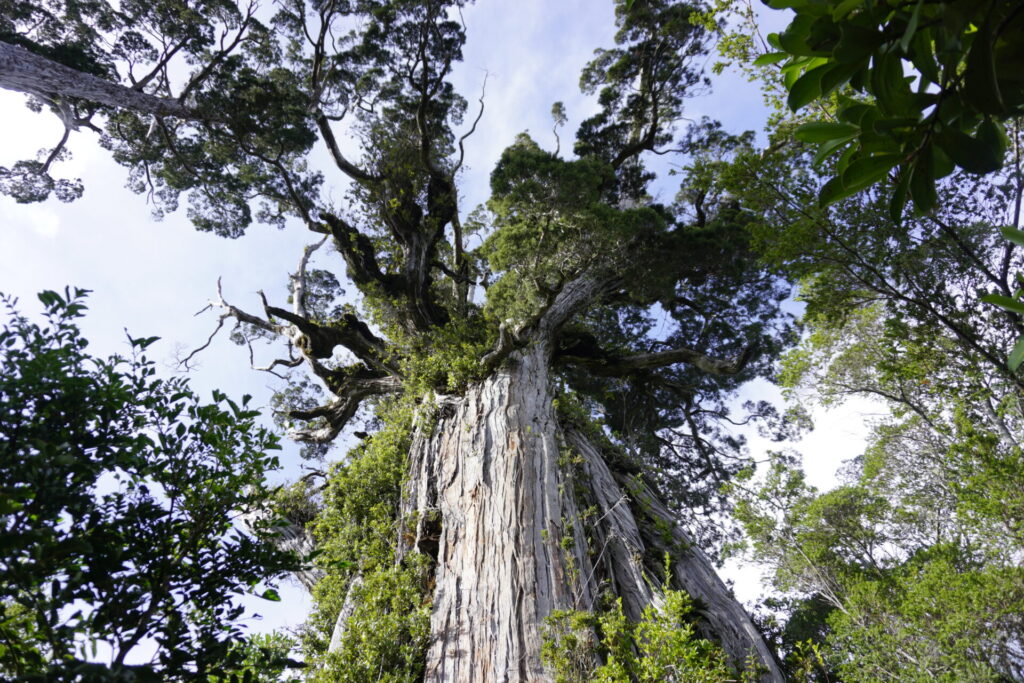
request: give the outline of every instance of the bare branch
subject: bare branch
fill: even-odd
[[[295,333],[289,335],[293,342],[308,359],[325,359],[332,358],[335,347],[343,346],[369,366],[391,373],[398,373],[391,361],[386,361],[387,355],[384,341],[376,336],[365,323],[349,312],[328,326],[315,323],[307,318],[287,310],[271,306],[262,291],[260,293],[266,314],[270,317],[279,318],[291,324],[295,329]]]
[[[65,125],[62,137],[58,143],[49,154],[41,169],[40,173],[47,173],[50,167],[60,154],[67,142],[72,128],[66,125]]]
[[[183,369],[188,370],[192,369],[189,364],[194,357],[202,351],[209,347],[215,337],[223,327],[225,320],[233,318],[240,323],[247,323],[272,334],[276,336],[285,335],[287,331],[282,327],[241,310],[225,301],[222,288],[222,279],[218,277],[217,288],[218,297],[216,301],[212,300],[202,309],[194,315],[198,316],[210,309],[219,308],[224,311],[219,315],[217,325],[204,344],[194,350],[178,363]]]
[[[304,317],[308,317],[306,306],[307,278],[306,274],[308,262],[312,254],[320,248],[327,241],[328,237],[326,234],[320,241],[305,247],[296,272],[291,278],[292,282],[292,287],[293,309],[296,314]]]
[[[516,347],[518,340],[516,334],[508,330],[508,321],[500,323],[499,330],[499,337],[493,349],[483,356],[481,360],[481,367],[487,372],[498,366]]]
[[[453,172],[459,170],[463,164],[465,156],[464,142],[475,133],[478,124],[483,116],[485,105],[485,100],[486,86],[489,73],[485,69],[484,74],[484,78],[479,99],[480,109],[469,131],[460,137],[458,143],[460,152],[459,159],[454,168]]]

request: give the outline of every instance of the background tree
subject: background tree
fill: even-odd
[[[788,290],[753,254],[747,227],[751,217],[722,189],[718,172],[741,143],[708,123],[681,130],[683,102],[704,81],[696,65],[707,47],[692,4],[654,0],[617,4],[618,40],[585,68],[581,85],[598,98],[600,111],[581,125],[572,159],[545,150],[525,135],[506,150],[491,177],[492,200],[468,216],[457,192],[467,141],[478,119],[462,120],[468,107],[447,80],[465,39],[457,3],[365,0],[316,4],[282,2],[268,30],[249,6],[198,4],[180,16],[179,5],[15,6],[6,40],[54,63],[93,73],[128,99],[115,100],[66,87],[44,75],[24,76],[17,86],[76,126],[103,125],[103,142],[129,170],[130,185],[170,211],[186,192],[189,214],[200,229],[237,236],[255,219],[278,225],[298,220],[321,240],[304,252],[291,281],[290,307],[264,299],[257,314],[218,298],[213,305],[243,341],[283,338],[288,350],[267,368],[278,373],[305,365],[325,399],[297,388],[281,398],[283,418],[315,456],[354,420],[365,402],[376,410],[366,439],[311,487],[298,486],[277,496],[281,508],[319,547],[317,605],[304,641],[317,676],[356,680],[385,671],[398,680],[546,679],[540,656],[544,619],[555,610],[594,610],[605,592],[620,599],[623,614],[636,622],[665,589],[683,589],[694,599],[697,633],[722,645],[733,668],[751,662],[773,681],[782,678],[772,654],[717,576],[699,541],[715,541],[706,516],[722,509],[717,490],[743,463],[742,442],[721,428],[736,417],[726,407],[744,381],[767,374],[792,330],[777,306]],[[677,202],[660,204],[648,192],[655,175],[644,160],[654,154],[686,154],[692,162]],[[339,282],[309,269],[310,254],[326,239],[336,249],[361,300],[359,308],[336,306]],[[33,200],[57,185],[44,162],[10,174],[9,191]],[[333,174],[348,180],[344,206],[333,199],[322,172],[306,164],[315,143],[329,150]],[[131,92],[170,99],[188,112],[132,103]],[[767,405],[757,405],[750,416],[772,428],[785,426]],[[471,230],[487,237],[478,250],[465,246]],[[360,143],[356,152],[340,142],[342,132]]]
[[[3,514],[0,552],[0,669],[13,680],[193,680],[198,676],[225,681],[242,666],[245,651],[269,667],[282,666],[255,644],[245,650],[239,621],[244,609],[231,601],[238,594],[260,590],[268,600],[277,596],[265,583],[296,567],[298,558],[278,550],[268,524],[242,534],[235,522],[243,512],[264,505],[268,492],[263,476],[277,466],[275,437],[255,424],[257,413],[218,394],[212,404],[202,404],[183,380],[160,380],[143,352],[155,339],[132,339],[132,357],[100,359],[89,356],[75,321],[85,310],[83,290],[42,293],[47,323],[38,326],[16,312],[13,301],[5,300],[9,317],[0,333],[0,481],[0,510]]]
[[[787,59],[789,103],[809,92],[797,87],[797,71],[822,67],[826,76],[848,64],[864,70],[862,77],[817,91],[795,104],[814,104],[815,116],[860,111],[873,126],[856,131],[848,120],[820,123],[779,113],[768,149],[739,153],[726,185],[757,218],[751,229],[768,262],[801,281],[807,337],[785,360],[783,379],[802,400],[835,405],[853,396],[876,396],[885,408],[864,455],[849,463],[837,489],[823,493],[811,489],[791,459],[782,456],[765,479],[736,480],[734,488],[754,556],[770,564],[776,595],[769,603],[786,616],[781,643],[804,677],[819,680],[939,679],[944,680],[1017,680],[1021,675],[1019,614],[1022,580],[1019,558],[1020,380],[1015,352],[1004,352],[1021,332],[1021,320],[1012,300],[1018,294],[1019,244],[1002,236],[1016,237],[1022,193],[1019,122],[1008,109],[998,120],[1005,136],[996,162],[983,169],[967,165],[928,177],[934,200],[902,213],[899,184],[923,171],[913,163],[947,145],[952,126],[985,126],[978,116],[944,113],[929,124],[939,107],[890,129],[885,122],[887,99],[906,84],[876,70],[898,50],[938,50],[949,33],[997,16],[1008,31],[1017,15],[1001,4],[915,3],[891,5],[887,14],[876,3],[846,3],[827,12],[827,3],[796,3],[801,11],[789,37],[777,37],[791,54],[799,49],[786,42],[796,36],[825,49],[828,25],[852,35],[859,24],[878,22],[879,40],[845,48],[881,53],[850,58],[835,44],[830,55],[756,57],[756,41],[733,40],[726,46],[758,70]],[[951,68],[943,97],[955,102],[976,70]],[[857,154],[889,163],[850,183]],[[950,13],[950,22],[907,26],[907,11],[930,17]],[[923,28],[942,34],[908,48],[899,38]],[[916,141],[916,152],[898,151],[902,134]],[[953,65],[966,56],[943,48],[942,56]],[[983,305],[994,300],[1009,302],[1001,311]],[[846,145],[842,158],[829,158],[829,152]]]

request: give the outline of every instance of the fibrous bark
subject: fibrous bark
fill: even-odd
[[[624,612],[635,620],[650,603],[656,603],[666,550],[672,553],[672,588],[685,589],[700,606],[702,633],[718,642],[738,666],[752,658],[766,668],[765,681],[783,681],[772,655],[746,613],[723,585],[706,556],[695,546],[648,487],[612,473],[599,450],[580,430],[560,424],[549,379],[550,348],[538,342],[513,353],[501,368],[461,397],[441,399],[435,425],[420,426],[410,453],[410,475],[403,515],[418,522],[412,546],[436,556],[436,587],[433,594],[432,639],[426,661],[426,682],[550,681],[540,657],[544,619],[554,610],[591,610],[600,591],[609,589],[622,599]],[[672,529],[669,537],[649,531],[657,526]],[[597,514],[583,520],[582,510],[596,506]]]

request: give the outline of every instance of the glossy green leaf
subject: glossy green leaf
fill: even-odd
[[[888,114],[901,115],[913,111],[913,104],[911,98],[913,94],[904,75],[902,63],[899,57],[890,52],[879,57],[876,54],[870,78],[871,90],[875,96],[881,109]]]
[[[863,5],[865,0],[841,0],[832,10],[831,15],[834,21],[839,22],[859,6]]]
[[[787,104],[795,112],[821,96],[821,79],[830,66],[825,65],[814,68],[805,73],[795,81],[790,89]]]
[[[950,127],[943,130],[937,137],[938,144],[956,165],[971,173],[982,174],[988,173],[998,169],[1002,162],[1002,155],[998,153],[989,146],[955,128]]]
[[[910,171],[906,168],[901,168],[898,179],[889,201],[889,213],[890,217],[895,224],[899,225],[902,221],[903,212],[908,198],[909,189]]]
[[[753,65],[759,67],[778,63],[787,59],[791,56],[785,52],[775,52],[773,53],[767,53],[760,56],[754,60]]]
[[[840,38],[832,53],[833,59],[840,63],[862,62],[870,57],[876,48],[882,44],[884,37],[875,29],[852,23],[844,23],[840,28]]]
[[[909,191],[917,210],[922,213],[926,213],[932,210],[937,202],[937,195],[935,185],[933,152],[931,145],[926,145],[921,151],[913,165],[909,183]]]
[[[1008,143],[1009,142],[1003,125],[990,117],[987,117],[980,125],[977,132],[977,138],[980,143],[986,147],[997,163],[997,168],[1001,168],[1006,154]]]
[[[995,57],[992,44],[993,39],[991,26],[987,21],[975,35],[966,62],[966,67],[963,74],[964,92],[976,108],[986,114],[1000,115],[1005,113],[1006,109],[1002,99],[996,71]]]
[[[1024,314],[1024,302],[1004,295],[991,294],[981,297],[981,301],[995,305],[1005,310],[1020,314]]]
[[[797,127],[794,132],[794,137],[802,142],[815,143],[825,142],[838,138],[845,138],[860,132],[858,127],[847,123],[835,122],[810,122]]]
[[[862,67],[857,64],[836,64],[832,63],[831,67],[822,77],[821,85],[822,97],[827,96],[851,80],[851,79]]]
[[[925,83],[939,84],[941,77],[935,57],[930,29],[923,27],[916,31],[909,49],[909,57],[912,64],[925,79]]]
[[[904,33],[900,40],[900,47],[902,52],[906,53],[918,27],[923,0],[918,0],[911,15]]]
[[[812,165],[819,166],[823,161],[841,148],[850,141],[855,139],[854,134],[847,137],[831,140],[820,145],[812,160]]]
[[[853,160],[843,172],[841,177],[844,187],[852,192],[856,192],[866,188],[885,178],[890,170],[899,164],[902,158],[900,154],[886,154],[886,155],[863,157]]]
[[[819,192],[818,200],[819,206],[823,208],[853,193],[846,193],[840,177],[836,176],[827,181]]]
[[[1011,371],[1016,371],[1024,361],[1024,335],[1018,339],[1008,358],[1008,365]]]
[[[1004,226],[1000,229],[1004,238],[1020,246],[1024,247],[1024,231],[1019,230],[1009,226]]]
[[[866,114],[876,109],[871,105],[861,103],[857,103],[846,106],[839,110],[838,115],[839,119],[857,126],[860,126]]]

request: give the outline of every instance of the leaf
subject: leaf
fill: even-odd
[[[858,126],[860,126],[860,123],[868,113],[875,109],[873,106],[861,103],[854,103],[840,109],[837,116],[842,120]]]
[[[1001,231],[1004,238],[1020,246],[1024,247],[1024,231],[1019,230],[1009,226],[1002,226]]]
[[[828,57],[830,52],[818,50],[811,46],[808,41],[811,26],[814,19],[810,14],[798,14],[783,33],[779,34],[777,39],[781,49],[790,54],[800,56]]]
[[[916,33],[910,47],[909,58],[911,62],[924,77],[922,86],[926,86],[928,82],[938,84],[941,78],[938,65],[936,61],[929,29],[921,28]]]
[[[876,54],[869,79],[871,91],[875,96],[881,109],[887,113],[906,114],[915,113],[911,90],[905,78],[901,59],[893,53],[885,53],[880,57]]]
[[[1008,311],[1020,314],[1024,314],[1024,302],[1007,296],[995,294],[992,294],[981,297],[981,301],[987,303],[992,304]]]
[[[823,97],[829,95],[841,86],[848,82],[862,67],[857,64],[838,64],[833,62],[830,69],[824,74],[821,80],[821,92]]]
[[[811,143],[819,143],[855,135],[860,129],[852,124],[837,122],[826,122],[822,121],[803,124],[795,129],[794,136],[799,141]]]
[[[842,0],[832,9],[832,17],[834,21],[838,22],[842,20],[856,8],[864,3],[864,0]]]
[[[890,198],[889,207],[889,215],[893,222],[897,225],[901,224],[903,212],[908,196],[910,173],[910,169],[904,168],[900,172],[898,181]]]
[[[160,339],[159,335],[154,337],[140,338],[129,338],[130,343],[133,348],[137,348],[140,350],[144,350],[152,344]]]
[[[767,53],[760,56],[754,60],[753,65],[756,67],[771,65],[785,60],[791,56],[785,52],[775,52],[773,53]]]
[[[827,65],[823,65],[806,72],[794,82],[790,90],[787,102],[791,110],[796,111],[818,98],[821,94],[821,80],[824,74],[830,67]]]
[[[1011,371],[1016,371],[1024,361],[1024,335],[1018,339],[1008,358],[1008,365]]]
[[[50,290],[45,290],[37,295],[38,299],[48,308],[53,308],[62,304],[64,304],[64,300],[57,292]]]
[[[922,213],[927,213],[933,209],[937,201],[937,196],[935,188],[934,163],[932,145],[925,145],[913,165],[909,184],[910,194],[918,211]]]
[[[268,589],[264,591],[260,597],[266,600],[271,601],[277,602],[281,601],[281,597],[275,589]]]
[[[1002,99],[996,72],[995,57],[992,44],[993,40],[991,23],[987,21],[976,33],[966,60],[966,67],[963,74],[964,84],[964,92],[972,103],[983,113],[1000,115],[1005,114],[1006,109]]]
[[[998,155],[991,147],[971,137],[956,127],[946,127],[937,137],[937,141],[940,147],[953,161],[958,166],[971,173],[980,174],[986,174],[998,169],[1002,163],[1002,155]]]
[[[852,192],[846,192],[845,188],[842,183],[841,177],[837,176],[830,179],[822,188],[819,193],[819,206],[823,208],[852,194]]]
[[[815,154],[812,160],[812,165],[818,166],[827,158],[844,145],[854,139],[856,136],[849,136],[849,137],[832,140],[821,145]]]
[[[907,27],[900,41],[901,52],[906,53],[911,42],[918,27],[923,0],[918,0],[908,22]]]
[[[977,133],[977,138],[979,142],[986,146],[994,158],[998,160],[998,168],[1002,167],[1005,157],[1008,143],[1008,139],[1002,123],[990,117],[986,117],[979,127]]]
[[[852,161],[841,177],[845,189],[853,193],[864,189],[876,183],[886,177],[889,171],[900,163],[902,156],[898,154],[886,154],[876,156],[862,157]]]
[[[844,22],[840,27],[840,38],[832,52],[833,59],[840,63],[860,63],[869,58],[877,47],[883,43],[885,37],[875,29],[848,22]]]

